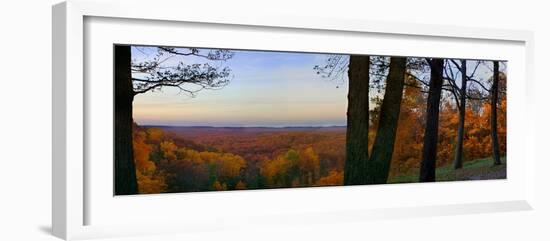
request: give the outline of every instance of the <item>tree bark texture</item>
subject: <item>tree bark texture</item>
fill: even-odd
[[[392,57],[390,60],[389,73],[387,78],[385,91],[381,106],[378,129],[376,135],[373,145],[370,158],[367,164],[367,184],[382,184],[387,182],[395,141],[399,117],[405,77],[406,63],[407,57]]]
[[[126,195],[138,193],[137,181],[133,153],[132,130],[133,125],[132,114],[132,106],[134,94],[131,76],[131,50],[130,46],[114,46],[114,60],[115,64],[114,68],[115,96],[114,106],[115,126],[114,130],[115,134],[114,139],[114,161],[115,195]]]
[[[464,134],[465,118],[466,96],[467,78],[466,71],[467,69],[466,64],[466,60],[461,60],[461,66],[462,80],[460,92],[459,111],[459,121],[458,125],[457,138],[455,150],[454,163],[454,169],[459,169],[463,167],[463,146]]]
[[[492,145],[493,153],[494,165],[501,165],[498,137],[497,128],[497,105],[498,101],[499,67],[499,61],[493,61],[493,83],[492,87],[491,110],[491,127]]]
[[[439,109],[443,78],[443,71],[444,63],[443,59],[434,59],[429,60],[431,69],[429,89],[427,104],[427,111],[423,147],[422,158],[419,181],[422,182],[435,182],[435,174],[437,153],[438,135]]]
[[[346,157],[344,169],[344,185],[352,185],[367,184],[367,179],[366,166],[368,159],[368,138],[369,116],[369,76],[370,60],[369,56],[350,55],[348,75],[349,83],[348,98],[347,121],[346,146]]]

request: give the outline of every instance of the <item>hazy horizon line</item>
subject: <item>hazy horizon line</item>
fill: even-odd
[[[137,124],[138,126],[143,127],[174,127],[195,128],[278,128],[282,129],[287,128],[326,128],[343,127],[347,127],[347,125],[303,125],[291,126],[293,125],[287,126],[268,126],[256,125],[246,126],[248,125],[240,126],[227,126],[205,125],[177,125],[147,124],[143,125]]]

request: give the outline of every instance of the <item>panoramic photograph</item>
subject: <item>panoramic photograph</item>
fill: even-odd
[[[114,195],[148,194],[286,188],[506,179],[506,110],[507,60],[498,60],[366,55],[158,46],[114,45]]]

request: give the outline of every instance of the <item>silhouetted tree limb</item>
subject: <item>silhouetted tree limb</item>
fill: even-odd
[[[127,45],[116,45],[114,54],[115,60],[115,119],[115,195],[136,194],[138,190],[133,157],[132,138],[133,114],[133,100],[136,95],[161,89],[165,87],[175,88],[191,96],[204,89],[220,89],[229,83],[230,69],[227,67],[213,66],[209,63],[195,64],[185,64],[182,60],[172,66],[168,65],[168,60],[178,57],[195,57],[204,59],[210,62],[217,62],[229,60],[233,55],[232,51],[215,49],[206,51],[195,48],[183,48],[157,47],[154,57],[136,62],[132,62],[131,51],[132,47]],[[140,52],[146,54],[140,47],[134,47]]]

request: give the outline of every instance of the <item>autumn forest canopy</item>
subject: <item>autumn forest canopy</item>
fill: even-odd
[[[403,57],[309,53],[115,45],[114,49],[115,123],[114,133],[115,151],[115,195],[303,187],[500,179],[506,178],[506,105],[507,62],[501,60],[447,59],[424,57]]]

